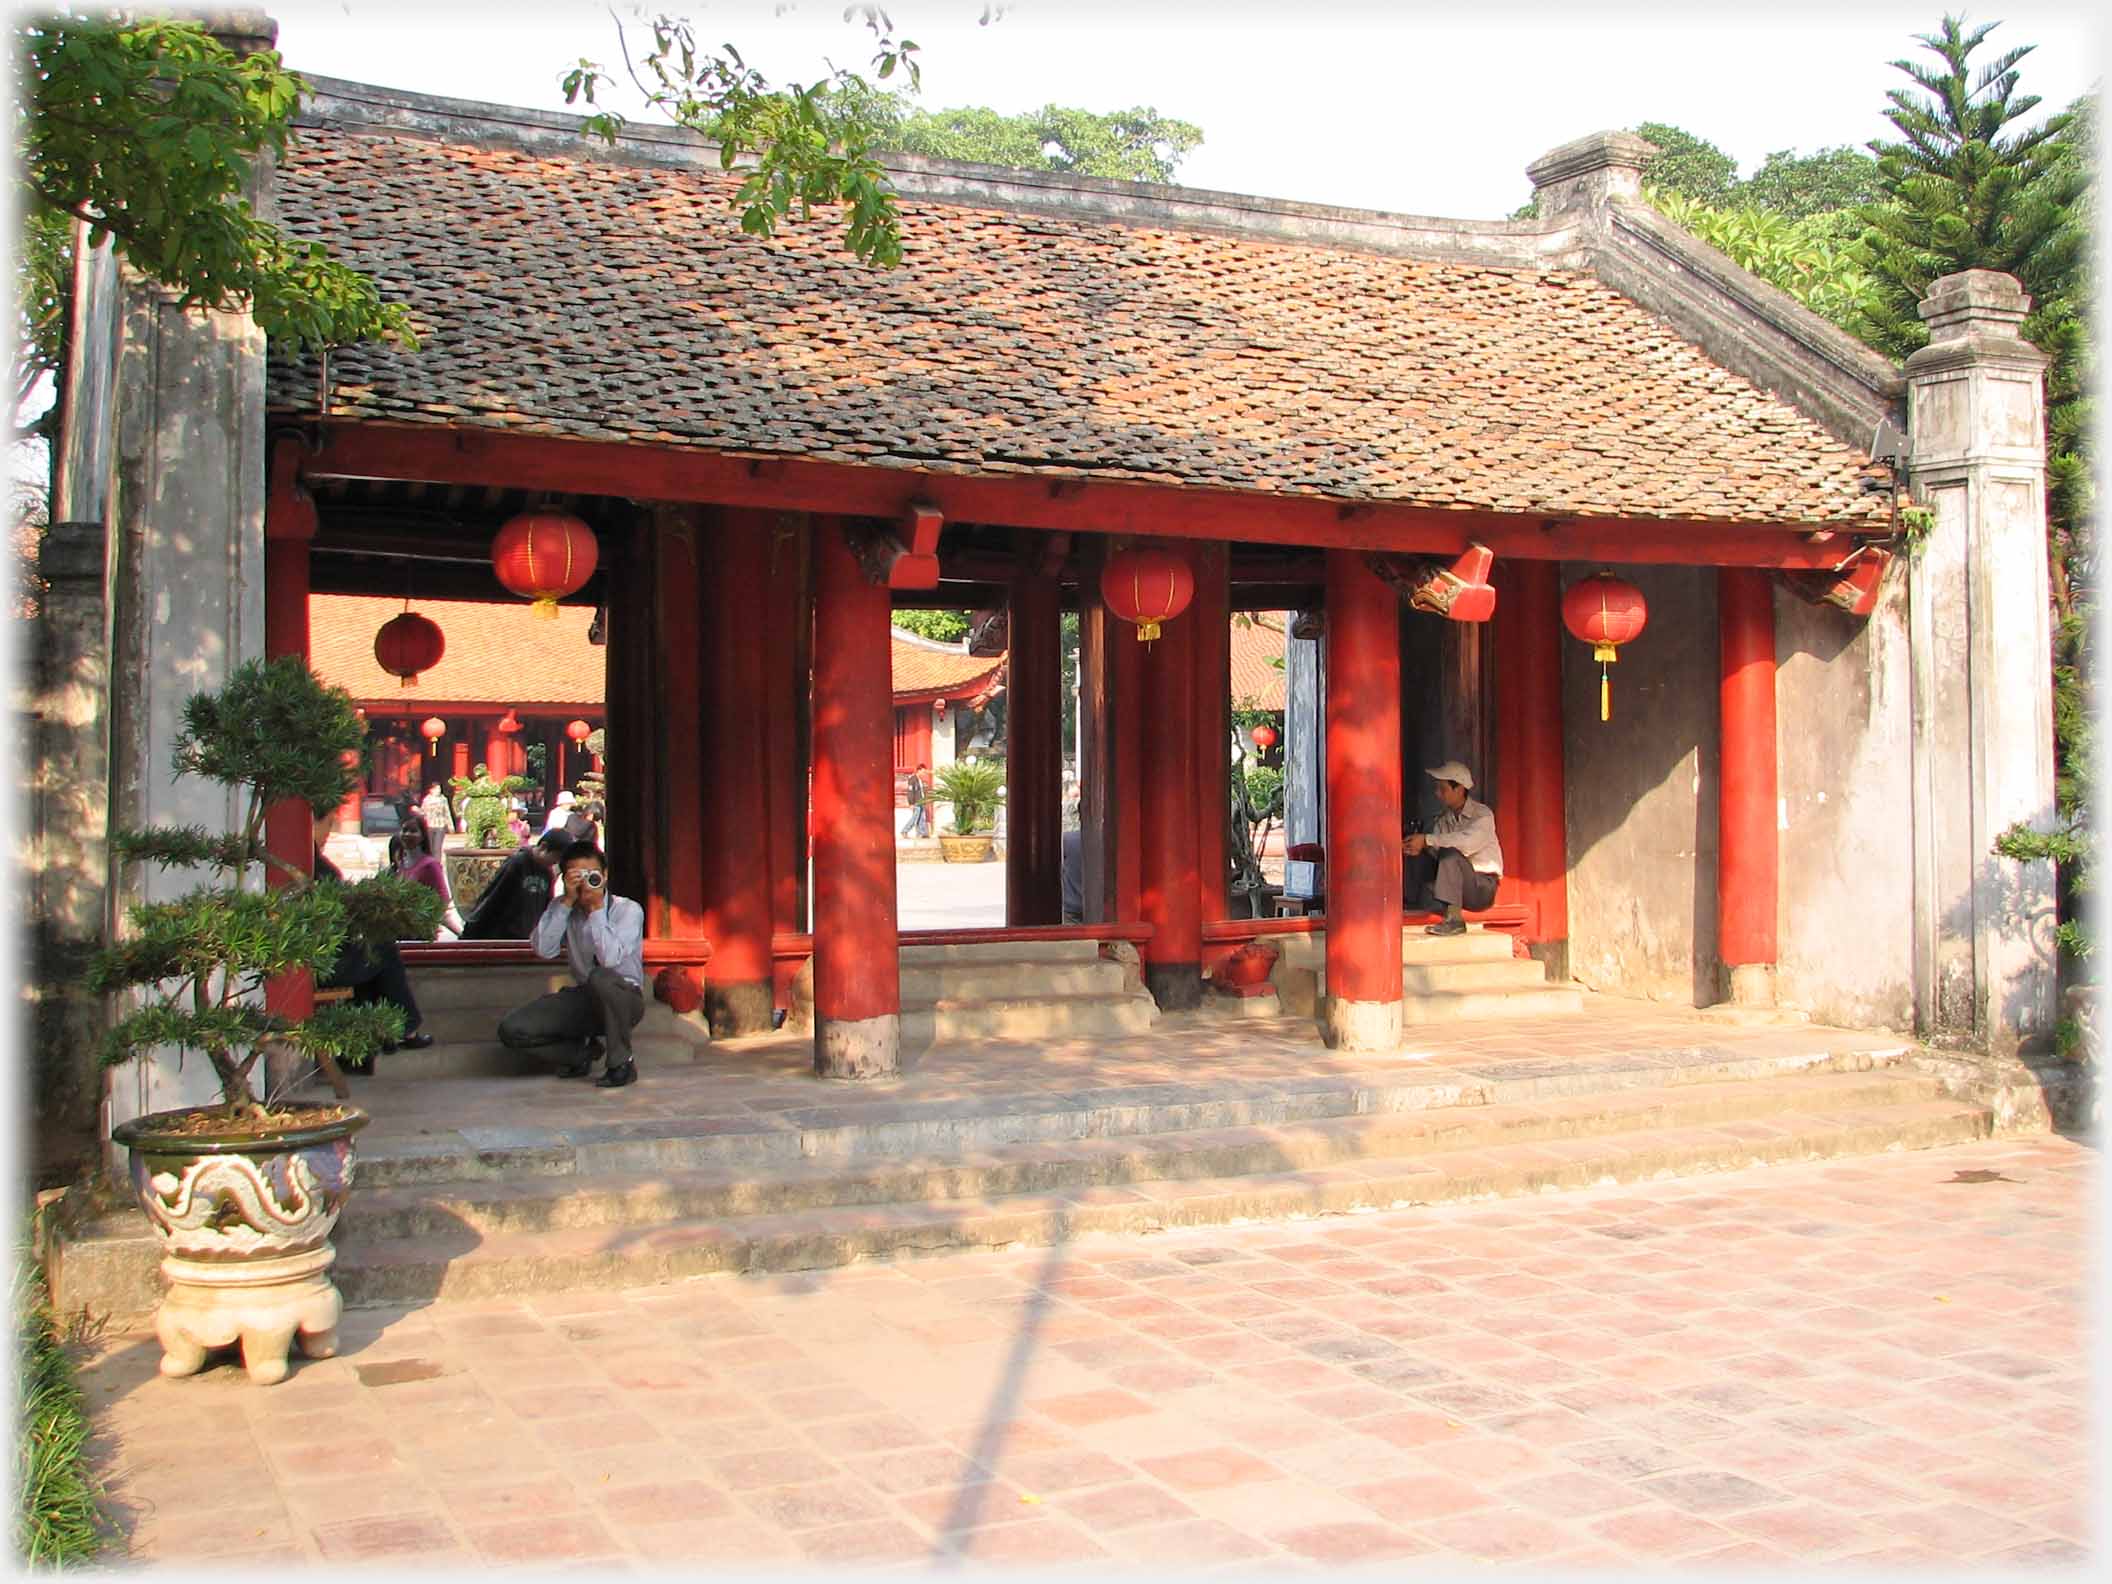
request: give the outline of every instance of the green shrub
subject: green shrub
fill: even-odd
[[[95,1482],[89,1470],[85,1446],[90,1430],[83,1395],[53,1317],[41,1270],[25,1249],[18,1252],[14,1295],[18,1321],[18,1508],[16,1516],[16,1550],[21,1561],[32,1566],[59,1567],[90,1562],[101,1547]]]
[[[994,829],[996,808],[1004,790],[1005,778],[1002,762],[984,761],[958,762],[939,772],[936,778],[939,795],[953,807],[953,834],[968,836]]]

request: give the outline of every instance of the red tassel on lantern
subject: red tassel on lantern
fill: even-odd
[[[1194,593],[1193,575],[1184,557],[1171,549],[1157,545],[1133,545],[1110,556],[1101,575],[1101,593],[1109,609],[1118,617],[1137,626],[1137,640],[1148,643],[1160,637],[1162,624],[1185,611]]]
[[[1601,664],[1601,721],[1610,720],[1610,675],[1606,667],[1618,660],[1618,647],[1640,635],[1646,624],[1647,608],[1641,591],[1607,571],[1573,584],[1563,597],[1562,609],[1565,626],[1574,637],[1594,645],[1594,659]]]
[[[561,511],[539,510],[518,514],[503,525],[493,540],[491,554],[496,578],[511,592],[533,600],[532,611],[537,618],[555,619],[558,599],[583,587],[595,571],[599,553],[593,532],[582,519]]]
[[[426,617],[407,611],[393,618],[378,630],[374,644],[374,652],[381,669],[400,678],[400,687],[415,685],[419,673],[431,669],[439,663],[445,653],[445,640],[440,628]]]

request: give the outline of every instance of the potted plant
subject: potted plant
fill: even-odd
[[[447,879],[458,910],[465,913],[474,907],[505,861],[519,848],[509,829],[512,798],[535,784],[523,776],[493,777],[486,764],[478,762],[472,776],[456,776],[449,778],[462,808],[468,847],[446,853]]]
[[[365,730],[347,693],[320,683],[299,658],[243,664],[220,691],[188,700],[173,755],[176,778],[197,777],[246,794],[236,830],[165,827],[113,832],[112,846],[123,858],[170,870],[206,870],[211,877],[177,897],[131,907],[123,937],[96,954],[87,973],[91,989],[129,997],[101,1053],[112,1066],[168,1049],[207,1060],[220,1085],[221,1103],[147,1115],[114,1128],[112,1138],[129,1150],[132,1187],[166,1255],[162,1270],[172,1283],[157,1317],[164,1375],[188,1375],[202,1366],[208,1349],[240,1341],[250,1378],[267,1385],[286,1376],[288,1348],[297,1334],[308,1357],[330,1356],[342,1301],[326,1273],[335,1256],[328,1239],[353,1182],[352,1135],[365,1124],[339,1068],[404,1035],[401,1011],[388,1004],[329,1004],[296,1021],[267,1008],[261,994],[268,980],[297,971],[328,973],[344,946],[434,936],[441,902],[431,890],[388,873],[352,886],[313,883],[308,871],[265,853],[266,812],[288,801],[322,817],[358,785]],[[329,1080],[336,1102],[296,1101],[286,1094],[314,1064]],[[266,890],[252,883],[262,869],[276,870],[284,884]]]
[[[1005,779],[1002,762],[984,761],[959,761],[939,772],[936,779],[939,796],[952,807],[952,831],[939,837],[942,858],[948,862],[983,862],[991,857],[995,843],[988,833],[994,829],[996,808],[1003,794]]]

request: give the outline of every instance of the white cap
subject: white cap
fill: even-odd
[[[1447,761],[1439,766],[1427,769],[1425,773],[1437,780],[1454,782],[1463,788],[1471,789],[1474,784],[1472,776],[1466,766],[1458,761]]]
[[[570,790],[558,792],[555,802],[555,806],[562,807],[569,807],[575,803],[575,796]]]

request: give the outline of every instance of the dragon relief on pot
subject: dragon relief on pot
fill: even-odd
[[[132,1166],[137,1194],[159,1236],[173,1253],[204,1258],[297,1253],[320,1245],[332,1231],[352,1185],[351,1141],[342,1139],[304,1149],[255,1158],[237,1154],[204,1155],[184,1161],[175,1170],[167,1159],[151,1162],[135,1151]]]

